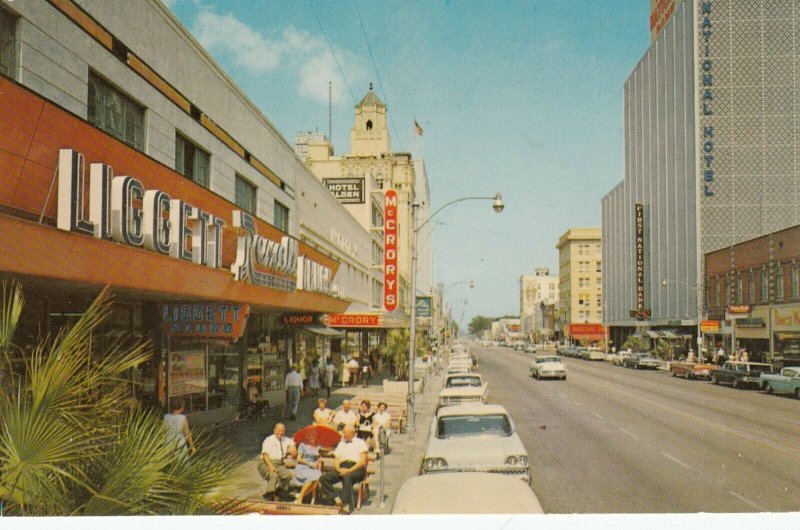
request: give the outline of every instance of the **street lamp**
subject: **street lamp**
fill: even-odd
[[[493,200],[492,208],[497,213],[502,212],[505,206],[501,195],[498,191],[493,197],[477,196],[464,197],[447,202],[433,213],[422,224],[417,225],[417,210],[421,205],[414,196],[411,204],[412,208],[412,258],[410,291],[412,294],[410,332],[408,391],[407,401],[409,432],[409,438],[413,441],[415,424],[414,393],[414,370],[416,358],[416,296],[417,242],[418,232],[434,218],[440,211],[453,204],[466,201],[477,200]]]
[[[672,280],[662,279],[661,284],[662,286],[666,286],[670,283],[679,283],[695,291],[697,318],[697,353],[698,359],[703,360],[702,348],[703,342],[701,323],[702,309],[702,288],[700,284],[691,285],[681,280]]]

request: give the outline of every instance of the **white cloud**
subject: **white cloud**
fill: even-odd
[[[205,8],[195,19],[193,34],[210,52],[226,56],[234,64],[255,75],[262,75],[284,68],[296,75],[298,80],[297,89],[301,96],[320,103],[328,103],[328,81],[332,82],[332,98],[335,103],[347,102],[347,89],[331,52],[324,38],[288,26],[277,39],[269,39],[231,14],[221,15]],[[363,68],[359,66],[355,55],[346,51],[336,50],[336,54],[348,80],[352,83],[361,83],[365,77]]]

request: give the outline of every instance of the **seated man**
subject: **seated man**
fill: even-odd
[[[342,403],[342,410],[338,411],[334,416],[332,422],[334,428],[341,432],[345,426],[355,426],[358,421],[358,415],[355,411],[351,410],[351,404],[349,400],[344,400]]]
[[[350,513],[355,510],[356,498],[353,492],[353,485],[363,481],[366,476],[367,456],[368,448],[364,440],[355,437],[356,431],[355,426],[349,425],[343,429],[343,437],[334,451],[334,469],[326,472],[320,477],[319,482],[323,493],[326,498],[335,497],[333,485],[339,482],[342,483],[344,503],[338,496],[334,501],[337,506],[343,506],[344,513]]]
[[[258,466],[258,471],[266,481],[266,490],[263,497],[269,500],[280,500],[279,495],[287,492],[289,484],[293,476],[292,471],[285,466],[284,458],[295,458],[297,453],[293,439],[285,437],[285,426],[281,423],[276,423],[272,435],[266,438],[262,444],[261,461]]]

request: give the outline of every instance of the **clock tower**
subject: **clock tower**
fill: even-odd
[[[389,134],[387,124],[387,107],[374,92],[371,82],[369,91],[355,107],[355,123],[351,131],[351,156],[370,156],[377,157],[391,152]]]

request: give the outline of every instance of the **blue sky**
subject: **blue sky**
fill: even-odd
[[[166,3],[292,144],[296,131],[328,129],[327,84],[334,81],[333,142],[337,153],[349,152],[349,131],[353,121],[353,105],[367,92],[370,81],[389,107],[393,150],[412,151],[414,118],[425,130],[414,151],[426,161],[433,207],[462,196],[503,194],[507,207],[500,216],[491,211],[490,202],[465,202],[440,212],[432,235],[436,278],[446,284],[474,279],[475,289],[456,285],[446,293],[465,325],[476,314],[495,316],[519,312],[519,276],[543,265],[557,275],[556,239],[570,226],[600,226],[600,198],[623,178],[622,85],[649,45],[649,0],[409,1],[170,0]],[[359,19],[360,14],[377,69],[376,73]],[[328,46],[328,40],[344,72],[344,82]]]

